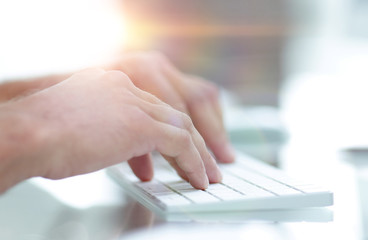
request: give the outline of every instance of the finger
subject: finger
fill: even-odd
[[[128,163],[130,166],[135,175],[141,180],[144,181],[150,181],[153,177],[153,168],[150,154],[146,154],[141,156],[135,157],[129,160]]]
[[[130,89],[133,94],[139,99],[144,100],[147,102],[154,104],[169,105],[158,98],[154,95],[150,93],[133,86],[132,89]]]
[[[158,73],[155,73],[150,76],[152,84],[157,85],[154,87],[150,86],[146,83],[140,86],[139,81],[134,81],[139,83],[135,85],[138,87],[133,90],[134,94],[148,101],[157,103],[152,100],[152,96],[154,96],[172,107],[184,113],[188,113],[185,102],[178,93],[176,89],[172,86],[169,80],[164,76]]]
[[[156,120],[149,115],[137,104],[136,115],[140,117],[140,124],[135,126],[134,125],[135,131],[141,131],[145,133],[144,140],[144,145],[152,150],[156,150],[164,155],[174,158],[180,169],[184,171],[190,183],[194,188],[201,189],[206,189],[209,183],[203,162],[197,149],[193,142],[191,135],[188,131],[163,122]],[[156,106],[155,104],[151,104],[151,106]],[[158,114],[164,114],[159,112],[158,112]],[[171,109],[173,111],[177,110]]]
[[[218,98],[218,95],[215,87],[209,83],[195,77],[190,78],[185,76],[172,65],[168,62],[165,66],[165,72],[171,80],[179,93],[181,94],[187,103],[188,110],[195,126],[205,141],[208,146],[212,151],[219,162],[228,163],[233,162],[235,158],[233,149],[229,141],[224,127],[222,113]],[[203,92],[192,92],[197,89],[203,89]]]
[[[198,189],[206,189],[209,183],[208,179],[202,159],[188,131],[178,128],[168,124],[156,121],[156,126],[152,130],[153,135],[151,135],[151,139],[154,139],[155,148],[162,154],[167,156],[173,158],[181,170],[184,172],[192,186]]]
[[[199,78],[195,77],[192,77],[191,80],[192,81],[197,83],[200,89],[208,89],[205,91],[209,92],[206,94],[210,96],[208,98],[207,96],[207,101],[209,101],[212,105],[213,108],[212,109],[214,110],[218,120],[220,121],[223,126],[223,114],[222,109],[220,104],[218,91],[216,86],[211,83],[207,81],[205,82]]]
[[[140,156],[151,151],[155,150],[164,155],[174,158],[178,165],[185,173],[188,178],[189,182],[194,188],[201,189],[207,188],[209,183],[205,170],[204,164],[198,151],[192,140],[192,138],[188,131],[154,119],[143,110],[140,107],[138,102],[131,110],[135,116],[132,120],[139,118],[139,122],[135,121],[131,122],[133,132],[137,133],[141,132],[144,133],[144,138],[136,147],[134,156]],[[171,108],[172,112],[177,110]],[[154,104],[150,104],[152,106],[157,106]],[[165,114],[159,112],[157,114]]]
[[[175,159],[176,158],[170,157],[168,156],[163,154],[164,159],[168,161],[171,166],[175,169],[178,175],[182,178],[187,181],[189,181],[189,180],[185,172],[180,168]]]
[[[233,148],[230,143],[224,126],[222,110],[220,104],[219,99],[219,95],[217,87],[211,83],[205,81],[199,78],[195,77],[190,79],[195,82],[200,86],[199,88],[204,90],[204,100],[196,102],[190,105],[190,113],[194,119],[195,125],[205,140],[208,146],[212,151],[215,155],[219,162],[226,163],[232,163],[235,159],[235,154]],[[205,113],[201,113],[204,109]]]
[[[234,161],[234,152],[232,147],[229,141],[225,130],[221,120],[215,115],[217,115],[216,111],[211,103],[207,102],[203,102],[196,105],[192,105],[190,109],[191,116],[196,127],[204,139],[209,148],[210,148],[219,162],[229,163]]]
[[[175,110],[167,106],[163,105],[141,104],[141,108],[147,113],[154,119],[161,122],[180,128],[187,131],[190,135],[194,145],[198,151],[204,164],[206,172],[208,179],[211,183],[219,182],[222,180],[222,176],[214,159],[208,151],[206,147],[205,143],[203,139],[199,133],[194,127],[189,117],[185,114]],[[168,156],[164,157],[170,162],[175,162]],[[181,172],[177,170],[180,176]]]

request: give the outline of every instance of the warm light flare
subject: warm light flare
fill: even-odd
[[[120,8],[115,1],[104,1],[100,0],[90,1],[85,0],[75,1],[70,0],[60,1],[35,0],[31,1],[22,0],[0,2],[0,29],[1,33],[0,48],[0,63],[1,69],[0,75],[24,75],[41,74],[49,72],[74,70],[101,63],[119,52],[124,41],[125,28],[123,16]]]
[[[286,27],[267,25],[224,25],[203,25],[197,24],[189,25],[151,24],[144,22],[139,23],[135,23],[131,28],[137,35],[166,36],[198,37],[227,37],[246,36],[251,37],[268,36],[272,36],[284,34],[286,31]]]
[[[162,38],[173,37],[187,39],[215,38],[222,37],[254,37],[281,36],[287,33],[286,27],[269,25],[230,25],[208,24],[183,24],[161,23],[159,22],[134,19],[134,20],[128,18],[127,21],[125,45],[134,48],[148,48],[154,46],[155,42]]]

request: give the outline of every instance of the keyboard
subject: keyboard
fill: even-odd
[[[154,170],[155,174],[153,180],[146,182],[140,181],[132,172],[127,163],[119,164],[107,169],[109,175],[119,184],[132,196],[145,206],[164,217],[171,214],[179,214],[224,212],[234,212],[256,210],[299,209],[313,207],[323,207],[333,205],[333,193],[328,190],[307,182],[288,177],[283,171],[253,158],[242,153],[237,153],[237,158],[235,163],[227,164],[219,164],[223,175],[223,181],[220,183],[212,184],[205,190],[199,190],[195,189],[187,182],[179,177],[176,173],[164,159],[158,155],[154,155]]]

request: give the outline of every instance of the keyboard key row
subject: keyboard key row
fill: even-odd
[[[232,174],[237,177],[248,183],[253,184],[258,187],[262,189],[266,190],[277,195],[294,194],[301,194],[301,192],[297,190],[286,185],[268,178],[246,169],[236,168],[232,168],[224,167],[224,170],[230,174]],[[268,190],[268,189],[272,189],[273,190]]]

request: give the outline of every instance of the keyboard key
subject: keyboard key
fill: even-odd
[[[226,168],[228,172],[229,172],[244,180],[257,186],[263,189],[267,189],[270,192],[274,193],[278,195],[289,194],[300,194],[301,192],[281,183],[268,178],[246,169],[234,168],[228,169],[230,168]]]
[[[183,181],[183,179],[179,176],[171,169],[166,169],[162,168],[164,169],[159,169],[155,170],[154,177],[158,181],[167,183],[168,182],[172,182]]]
[[[196,190],[192,189],[194,190],[185,190],[180,192],[181,194],[195,203],[206,203],[219,202],[220,200],[220,199],[202,190]]]
[[[194,188],[190,185],[191,184],[183,180],[179,180],[179,181],[172,182],[168,182],[167,185],[171,188],[178,191],[193,190],[195,190],[195,188]]]
[[[136,185],[148,193],[152,195],[159,195],[176,194],[171,189],[167,187],[163,184],[155,180],[153,180],[149,182],[140,182],[136,183]]]
[[[170,195],[165,195],[157,196],[157,199],[161,201],[161,202],[169,207],[180,206],[191,204],[193,203],[189,200],[180,195],[176,194],[172,194]]]
[[[196,203],[201,203],[216,202],[220,201],[220,199],[215,197],[210,194],[206,192],[201,190],[195,189],[187,182],[186,182],[182,180],[173,183],[169,183],[168,186],[174,190],[178,192],[185,197]]]
[[[223,180],[222,183],[234,189],[235,189],[246,196],[253,196],[265,197],[270,196],[274,196],[276,195],[272,193],[261,188],[242,179],[232,176],[228,174],[224,174]]]
[[[226,185],[220,184],[210,184],[207,190],[205,191],[211,194],[216,196],[222,200],[238,200],[244,198],[244,194],[243,194],[225,186]]]

